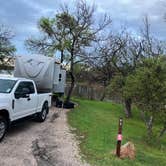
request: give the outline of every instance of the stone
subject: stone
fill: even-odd
[[[129,158],[129,159],[134,160],[136,155],[136,152],[134,144],[131,142],[127,142],[127,143],[121,146],[120,158],[122,159]],[[115,151],[114,149],[113,154],[116,155],[116,150]]]

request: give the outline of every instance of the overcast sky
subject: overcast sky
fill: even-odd
[[[97,7],[97,11],[99,15],[106,12],[109,13],[113,21],[112,28],[114,31],[118,31],[122,27],[126,26],[128,29],[130,31],[136,35],[139,35],[140,27],[142,23],[143,16],[148,15],[150,19],[151,27],[151,31],[153,35],[161,39],[166,39],[166,22],[164,22],[164,13],[166,13],[166,0],[88,0],[88,3],[95,3]],[[60,2],[72,4],[74,0],[0,0],[0,23],[8,26],[14,31],[15,35],[13,42],[16,46],[17,50],[17,54],[28,54],[28,53],[24,46],[24,40],[31,36],[35,36],[39,35],[37,27],[37,21],[43,16],[53,16],[59,7]]]

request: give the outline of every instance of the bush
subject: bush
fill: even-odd
[[[131,97],[134,102],[141,111],[141,113],[142,117],[145,122],[147,129],[147,135],[149,139],[150,140],[154,133],[153,132],[153,128],[154,122],[159,122],[163,124],[163,127],[159,134],[159,136],[161,136],[165,133],[166,129],[166,64],[165,57],[160,56],[162,57],[152,58],[151,58],[144,60],[142,64],[138,68],[135,73],[131,75],[127,78],[125,87],[124,88],[124,95],[127,97]]]

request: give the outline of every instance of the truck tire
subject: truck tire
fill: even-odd
[[[41,113],[40,111],[37,115],[37,120],[40,122],[44,122],[46,120],[47,116],[47,115],[49,111],[48,103],[45,102],[42,108]]]
[[[2,116],[0,116],[0,143],[2,141],[6,133],[7,129],[7,120]]]

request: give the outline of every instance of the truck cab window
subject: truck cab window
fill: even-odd
[[[17,81],[12,80],[2,79],[0,79],[0,93],[10,93],[12,90],[16,82]]]
[[[29,90],[29,94],[31,94],[35,93],[34,86],[32,82],[21,82],[18,86],[16,90],[16,92],[22,92],[24,88],[30,89]]]

